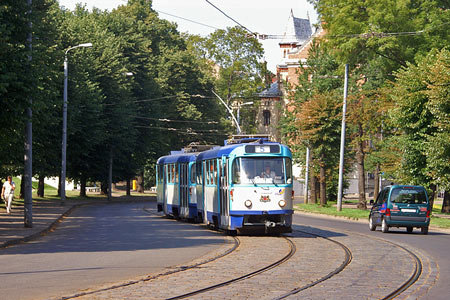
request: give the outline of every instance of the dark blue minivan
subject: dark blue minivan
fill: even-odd
[[[370,212],[369,219],[369,229],[373,231],[380,225],[383,233],[388,232],[390,227],[406,227],[407,232],[411,233],[414,227],[419,228],[423,234],[427,234],[429,227],[431,210],[426,190],[423,186],[401,185],[386,186],[378,196],[375,202],[372,199],[370,202],[373,206]]]

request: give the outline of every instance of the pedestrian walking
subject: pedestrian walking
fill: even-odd
[[[10,214],[11,210],[11,204],[13,199],[15,188],[15,183],[12,181],[12,177],[8,175],[7,180],[3,185],[1,195],[1,197],[5,202],[7,214]]]

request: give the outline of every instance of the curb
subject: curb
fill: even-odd
[[[294,210],[295,213],[314,216],[315,217],[326,219],[338,219],[344,221],[363,224],[368,224],[368,220],[359,218],[357,220],[342,216],[338,216],[323,214],[310,212],[299,210]],[[445,233],[450,234],[450,229],[442,228],[431,225],[430,224],[430,229],[437,232],[441,232]]]

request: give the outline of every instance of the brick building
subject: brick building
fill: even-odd
[[[325,32],[320,28],[313,33],[311,24],[309,18],[305,19],[295,17],[292,10],[291,10],[283,37],[279,44],[281,61],[277,65],[275,81],[265,90],[259,94],[261,100],[261,104],[258,111],[257,121],[259,133],[270,134],[272,139],[277,141],[281,141],[281,136],[278,124],[282,114],[286,108],[288,103],[288,97],[290,90],[298,84],[298,77],[297,73],[300,67],[300,63],[306,62],[309,49],[314,38],[322,36]]]

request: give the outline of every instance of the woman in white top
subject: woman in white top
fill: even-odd
[[[5,201],[6,209],[7,213],[10,214],[11,210],[11,205],[14,194],[15,188],[15,184],[12,180],[12,178],[13,177],[9,176],[7,177],[7,181],[3,184],[1,196],[4,201]]]

